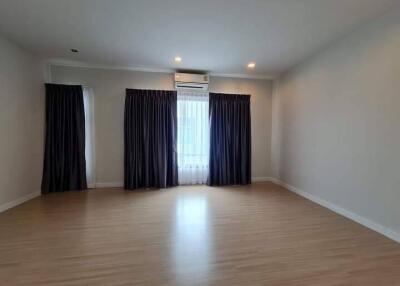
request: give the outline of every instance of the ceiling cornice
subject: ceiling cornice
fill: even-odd
[[[211,71],[210,76],[221,77],[235,78],[252,79],[260,79],[269,80],[273,80],[277,78],[277,76],[272,74],[270,75],[258,75],[240,74],[232,74],[216,73],[212,73]]]
[[[174,69],[157,68],[151,67],[139,67],[125,66],[105,65],[101,65],[82,62],[78,61],[63,60],[55,59],[45,61],[47,65],[52,66],[76,67],[79,68],[103,69],[114,70],[121,70],[142,72],[163,73],[173,74],[177,71]],[[236,78],[251,79],[255,79],[272,80],[276,78],[276,75],[260,75],[238,74],[232,74],[218,73],[210,72],[209,74],[210,76],[219,77]]]

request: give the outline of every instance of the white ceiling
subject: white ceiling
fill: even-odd
[[[102,66],[128,67],[147,69],[192,69],[208,71],[214,73],[267,77],[275,75],[287,69],[358,26],[380,15],[400,2],[399,0],[150,0],[135,1],[127,0],[0,0],[0,33],[47,59],[55,59]],[[250,61],[255,61],[257,65],[255,71],[247,71],[246,64]],[[178,65],[173,62],[175,55],[180,55],[184,61]],[[81,52],[75,55],[68,50],[74,47]]]

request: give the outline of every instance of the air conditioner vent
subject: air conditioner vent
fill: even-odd
[[[179,73],[175,73],[175,88],[178,89],[182,89],[203,90],[208,90],[209,78],[210,77],[206,74],[199,74]]]

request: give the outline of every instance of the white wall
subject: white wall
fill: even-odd
[[[51,78],[54,83],[81,84],[93,88],[95,107],[95,142],[96,164],[96,180],[99,186],[120,185],[123,181],[123,125],[125,88],[162,89],[170,90],[174,88],[173,75],[165,73],[156,73],[106,69],[84,68],[60,66],[51,66]],[[252,149],[253,153],[252,160],[252,169],[253,177],[262,178],[270,176],[270,140],[271,132],[270,128],[271,116],[271,82],[266,80],[240,79],[211,77],[210,90],[216,92],[252,94]]]
[[[400,239],[400,40],[400,11],[396,10],[352,33],[282,76],[277,83],[278,94],[274,94],[274,118],[279,122],[274,122],[274,140],[278,140],[280,144],[274,144],[273,155],[279,165],[273,167],[282,181],[303,191],[312,197],[321,199],[348,211],[370,223],[374,223]]]
[[[40,190],[43,156],[44,97],[43,78],[43,66],[32,55],[10,42],[0,37],[0,162],[0,211],[5,209],[25,199],[38,194]]]

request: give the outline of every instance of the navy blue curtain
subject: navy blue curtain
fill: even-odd
[[[82,190],[87,189],[85,151],[85,119],[82,87],[74,85],[45,84],[46,92],[45,151],[42,184],[42,193],[57,192],[71,190]]]
[[[250,104],[250,95],[226,94],[210,93],[209,104],[210,130],[210,149],[209,172],[207,184],[211,186],[232,185],[242,185],[251,183],[251,127]]]
[[[176,91],[126,89],[124,129],[124,189],[152,188],[164,188],[178,185],[177,146],[177,95]]]

